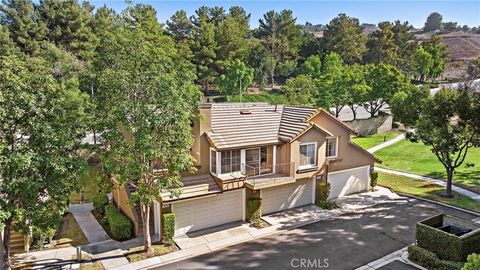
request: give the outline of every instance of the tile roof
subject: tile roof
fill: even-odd
[[[315,113],[318,109],[312,108],[295,107],[280,105],[270,105],[266,103],[219,103],[212,104],[211,113],[211,132],[207,132],[208,137],[214,146],[218,149],[238,148],[257,145],[274,144],[278,143],[282,140],[289,140],[295,137],[311,125],[307,119],[311,114]]]

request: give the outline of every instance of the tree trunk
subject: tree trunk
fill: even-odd
[[[4,253],[2,254],[4,259],[5,268],[6,270],[10,270],[10,242],[11,226],[12,220],[10,219],[8,220],[7,220],[5,225],[4,228],[3,247],[3,251]]]
[[[145,205],[141,204],[142,217],[143,227],[143,228],[144,248],[147,253],[152,253],[152,246],[151,242],[149,221],[150,219],[150,206]]]
[[[451,198],[453,197],[452,190],[452,186],[454,170],[453,168],[447,168],[447,180],[446,193],[446,197]]]
[[[341,109],[339,109],[339,106],[335,106],[335,117],[338,118],[339,116],[339,112],[340,114]]]
[[[271,87],[273,91],[274,83],[274,73],[273,71],[270,73]]]
[[[353,120],[355,120],[357,115],[356,110],[355,108],[354,110],[354,106],[350,106],[353,116]]]

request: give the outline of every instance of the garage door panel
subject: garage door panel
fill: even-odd
[[[337,172],[331,173],[328,176],[328,181],[331,186],[331,190],[329,198],[334,198],[343,196],[354,193],[362,192],[368,190],[370,166],[365,166],[356,168]]]
[[[176,216],[176,235],[180,235],[186,233],[235,221],[242,219],[243,204],[242,195],[242,190],[237,190],[233,191],[229,191],[219,195],[212,197],[201,198],[183,202],[179,202],[172,204],[172,210]]]
[[[312,203],[313,189],[311,180],[305,181],[299,183],[295,183],[277,187],[265,189],[262,190],[262,214],[267,214]]]

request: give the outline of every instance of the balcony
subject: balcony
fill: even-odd
[[[246,186],[251,189],[256,190],[264,188],[276,186],[295,182],[294,176],[295,166],[295,162],[286,163],[271,165],[267,165],[253,166],[246,164],[241,164],[242,169],[242,173],[246,178]]]

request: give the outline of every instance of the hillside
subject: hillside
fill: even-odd
[[[476,34],[461,32],[453,32],[455,33],[442,34],[440,35],[448,46],[448,50],[450,54],[450,60],[446,64],[446,69],[444,74],[444,78],[449,79],[456,79],[461,78],[466,75],[468,61],[475,58],[480,57],[480,34]],[[431,37],[432,33],[423,33],[416,35],[419,40],[427,40]]]

